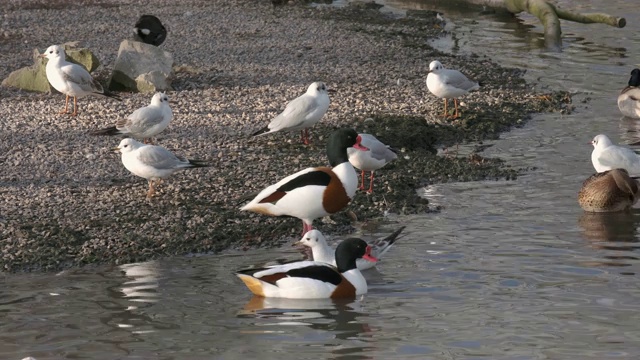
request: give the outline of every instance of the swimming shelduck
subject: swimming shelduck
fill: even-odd
[[[327,263],[312,261],[303,261],[272,267],[239,271],[235,274],[242,280],[252,293],[258,296],[297,299],[346,298],[352,298],[367,293],[367,282],[356,266],[356,259],[363,258],[373,262],[378,261],[370,255],[371,247],[361,239],[347,239],[340,244],[336,250],[336,256],[337,268]]]
[[[327,111],[330,103],[327,87],[323,82],[314,82],[308,88],[306,93],[293,100],[287,104],[284,110],[265,127],[252,134],[254,136],[268,134],[283,131],[283,132],[301,130],[301,139],[304,144],[309,144],[309,132],[308,128],[320,121]]]
[[[324,167],[307,168],[285,178],[261,191],[254,199],[240,209],[273,216],[289,216],[301,219],[303,223],[303,234],[313,229],[312,223],[315,219],[335,213],[343,209],[351,200],[354,196],[357,188],[357,175],[347,156],[347,148],[352,147],[364,151],[368,149],[361,145],[362,138],[352,129],[345,128],[337,130],[331,134],[328,140],[326,152],[332,168]]]
[[[361,184],[359,188],[361,190],[365,189],[364,183],[365,171],[370,171],[370,186],[366,193],[372,193],[373,189],[374,171],[379,169],[397,158],[396,152],[390,147],[381,142],[371,134],[359,134],[362,140],[361,142],[363,146],[369,149],[368,151],[361,151],[354,148],[348,148],[347,151],[349,158],[349,162],[356,168],[361,170]]]
[[[336,264],[336,251],[328,245],[325,236],[319,231],[314,229],[306,233],[301,240],[295,243],[294,245],[301,245],[311,248],[313,260],[331,264],[335,266]],[[402,231],[405,227],[403,226],[387,237],[377,240],[368,244],[371,248],[371,255],[379,260],[391,247],[395,242]],[[376,262],[367,261],[366,259],[358,259],[356,263],[358,270],[366,270],[375,266]]]
[[[632,70],[630,79],[627,87],[624,88],[619,95],[617,101],[619,109],[623,115],[632,118],[640,118],[640,69],[637,68]]]

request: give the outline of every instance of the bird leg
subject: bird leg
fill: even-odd
[[[304,236],[307,232],[313,230],[313,228],[311,224],[307,224],[307,223],[303,221],[303,231],[302,235]]]
[[[59,114],[64,114],[68,113],[68,109],[69,95],[66,95],[65,107],[63,111],[59,112]]]
[[[447,109],[447,105],[448,103],[447,98],[444,98],[444,115],[442,116],[447,117],[448,115]]]
[[[155,193],[155,189],[153,184],[153,180],[151,179],[148,180],[149,185],[149,189],[147,193],[147,198],[150,199]]]
[[[309,134],[308,129],[304,129],[302,130],[301,131],[301,140],[303,144],[307,145],[310,143],[309,140]]]
[[[357,189],[362,190],[364,190],[365,187],[364,184],[365,171],[363,170],[361,170],[361,184],[359,188]]]
[[[150,138],[144,138],[143,141],[144,144],[153,144],[152,141],[152,139]]]
[[[455,119],[459,117],[458,106],[458,99],[456,98],[454,98],[455,111],[453,117],[451,118]]]
[[[367,193],[373,193],[373,187],[374,175],[374,171],[371,171],[370,178],[370,186],[368,190],[367,189]]]
[[[74,96],[73,98],[74,102],[74,109],[73,113],[69,114],[72,116],[77,116],[77,97]]]

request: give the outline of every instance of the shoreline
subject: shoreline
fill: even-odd
[[[10,50],[0,77],[31,63],[32,48],[44,49],[55,42],[78,41],[96,53],[103,65],[93,74],[103,83],[108,77],[121,40],[127,37],[138,16],[146,12],[158,16],[169,30],[163,49],[172,53],[175,61],[174,91],[168,92],[175,119],[155,142],[182,156],[210,161],[212,167],[174,174],[163,182],[156,197],[148,202],[145,197],[147,182],[126,172],[118,155],[108,152],[121,138],[89,137],[85,132],[111,124],[149,102],[151,94],[120,93],[122,104],[99,98],[79,98],[80,112],[76,119],[57,115],[65,100],[61,94],[38,94],[0,88],[1,153],[0,198],[0,270],[5,271],[49,271],[90,264],[120,264],[195,253],[215,253],[223,250],[277,246],[299,236],[301,221],[240,212],[237,200],[303,168],[328,164],[323,150],[326,138],[335,128],[348,126],[371,134],[400,151],[398,159],[377,172],[372,196],[359,192],[345,211],[315,222],[315,227],[329,234],[353,232],[354,225],[346,212],[353,211],[361,222],[358,227],[380,222],[385,212],[400,214],[424,214],[438,210],[416,195],[417,188],[434,183],[491,179],[515,179],[522,170],[475,153],[469,156],[448,158],[434,155],[439,147],[497,138],[501,132],[526,123],[532,113],[570,110],[570,96],[560,92],[540,98],[522,78],[523,70],[503,68],[486,58],[455,56],[439,52],[426,45],[426,38],[439,35],[435,16],[391,19],[369,6],[352,5],[345,8],[296,4],[273,9],[270,2],[185,1],[179,4],[163,0],[145,8],[131,1],[89,1],[81,8],[62,5],[47,9],[44,1],[22,1],[23,9],[12,8],[12,2],[0,6],[13,32],[0,41],[0,45]],[[320,123],[310,129],[312,145],[300,145],[297,132],[249,138],[254,130],[266,124],[313,81],[323,81],[334,90],[329,110]],[[460,121],[442,120],[442,101],[428,92],[425,81],[430,61],[438,59],[446,66],[460,70],[484,84],[481,89],[464,97]]]

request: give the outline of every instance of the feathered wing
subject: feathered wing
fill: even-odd
[[[136,133],[140,133],[144,132],[150,128],[164,122],[164,115],[162,111],[159,107],[145,107],[138,109],[129,115],[127,119],[121,119],[120,121],[124,122],[121,127],[117,122],[116,127],[119,128],[126,128],[129,132]]]
[[[70,63],[72,64],[65,65],[61,67],[61,72],[62,70],[64,80],[77,84],[83,91],[90,92],[104,93],[102,86],[96,81],[92,77],[86,69],[79,65]]]
[[[610,146],[602,151],[598,157],[598,160],[601,165],[608,167],[612,169],[619,168],[623,168],[635,175],[637,175],[640,171],[640,157],[630,149],[617,146]]]
[[[160,170],[167,170],[181,168],[190,167],[190,162],[182,160],[169,151],[162,147],[156,146],[144,146],[138,152],[138,160],[147,165]]]
[[[456,70],[451,70],[447,69],[444,73],[444,80],[446,84],[450,85],[459,89],[463,89],[469,91],[474,90],[479,88],[479,84],[469,79],[462,73]]]
[[[315,97],[304,95],[289,102],[282,113],[272,120],[268,127],[272,132],[277,131],[281,131],[296,130],[303,125],[310,115],[317,109],[318,105]]]

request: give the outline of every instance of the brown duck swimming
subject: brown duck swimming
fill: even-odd
[[[637,202],[640,195],[640,187],[637,180],[631,178],[626,170],[622,169],[614,169],[607,171],[594,174],[584,181],[578,195],[578,201],[583,210],[590,212],[610,212],[623,211],[631,208]]]

